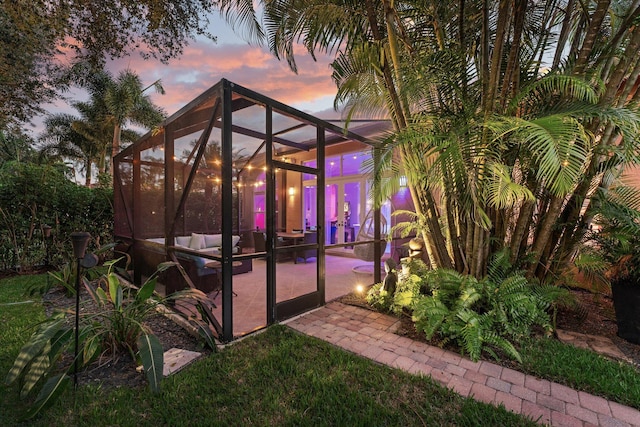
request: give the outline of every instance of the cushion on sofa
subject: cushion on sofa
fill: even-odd
[[[205,243],[204,236],[203,234],[192,233],[189,244],[189,248],[196,250],[199,250],[205,247]]]
[[[222,235],[220,234],[206,234],[204,235],[205,243],[205,247],[209,248],[216,247],[221,247],[222,245]]]
[[[191,238],[191,236],[176,236],[175,238],[175,242],[176,246],[180,246],[189,247]]]

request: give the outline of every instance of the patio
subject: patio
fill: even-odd
[[[180,263],[188,274],[162,278],[168,294],[187,287],[195,287],[210,295],[216,306],[214,312],[217,336],[224,341],[317,307],[353,289],[357,277],[371,284],[380,281],[379,264],[383,256],[395,256],[401,241],[381,246],[387,230],[397,220],[390,215],[394,209],[406,209],[410,198],[406,187],[382,206],[373,206],[371,194],[375,190],[365,171],[377,162],[374,152],[375,139],[390,127],[386,120],[354,120],[348,132],[343,121],[327,122],[223,79],[167,119],[157,131],[146,135],[115,157],[114,185],[115,237],[121,243],[119,250],[132,256],[134,281],[139,284],[153,274],[160,263],[168,260]],[[371,263],[371,275],[353,273],[353,266]],[[358,259],[325,257],[331,251],[351,256],[359,252]]]
[[[237,338],[267,325],[267,310],[265,300],[267,289],[265,278],[267,264],[264,259],[254,259],[252,272],[235,276],[233,284],[233,302],[234,306],[233,315],[233,337]],[[358,259],[346,257],[332,256],[326,256],[327,264],[331,266],[326,277],[325,300],[331,301],[353,291],[357,285],[367,286],[373,283],[373,274],[367,275],[360,275],[353,272],[353,268],[364,265],[369,265]],[[317,263],[313,260],[306,263],[293,264],[293,262],[277,263],[277,284],[276,294],[278,302],[292,299],[314,291],[316,284],[315,278]],[[217,307],[214,311],[214,315],[218,318],[222,317],[221,293],[214,291],[208,294]]]

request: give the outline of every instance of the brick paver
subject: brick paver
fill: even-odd
[[[430,376],[434,380],[464,396],[470,396],[477,400],[497,405],[503,405],[509,411],[526,415],[540,423],[555,426],[597,426],[601,427],[616,426],[640,426],[640,411],[584,392],[579,392],[560,384],[541,379],[485,361],[475,362],[448,351],[396,335],[398,320],[394,317],[353,306],[332,302],[319,309],[285,322],[292,328],[302,333],[322,339],[353,353],[416,375]]]

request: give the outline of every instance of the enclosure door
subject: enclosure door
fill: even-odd
[[[360,226],[360,222],[364,216],[364,208],[366,200],[366,195],[364,191],[365,185],[364,180],[342,180],[328,183],[325,188],[325,245],[340,245],[355,241]],[[345,250],[350,250],[353,248],[346,245]]]
[[[276,194],[280,191],[280,200],[278,218],[282,227],[274,233],[273,256],[271,260],[274,271],[275,299],[275,320],[280,321],[319,306],[324,302],[324,283],[320,278],[321,252],[317,233],[322,233],[311,225],[319,223],[318,209],[305,209],[309,205],[312,197],[306,190],[302,191],[303,174],[315,173],[315,169],[311,169],[301,166],[278,163],[279,170],[276,174]],[[317,192],[313,192],[313,205],[318,206]]]

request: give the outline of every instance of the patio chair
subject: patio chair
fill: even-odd
[[[296,253],[295,258],[295,263],[299,259],[304,259],[305,264],[309,258],[317,258],[317,249],[307,249],[300,252]],[[317,243],[317,232],[305,232],[302,244],[310,244]]]
[[[374,213],[371,209],[366,215],[356,237],[355,242],[367,241],[375,239],[374,230]],[[364,261],[371,262],[375,260],[374,254],[375,248],[374,243],[368,244],[354,245],[353,253],[358,258]],[[380,219],[381,223],[381,241],[379,242],[381,254],[385,253],[387,245],[386,235],[387,229],[387,225],[385,217],[381,215]]]
[[[259,232],[253,231],[254,247],[254,252],[267,252],[266,245],[266,237],[263,232]],[[277,255],[276,261],[279,262],[285,261],[291,259],[291,255],[287,253]],[[279,238],[276,242],[276,246],[287,246]]]
[[[265,236],[263,232],[254,231],[253,233],[254,247],[254,252],[266,252],[266,249]]]

